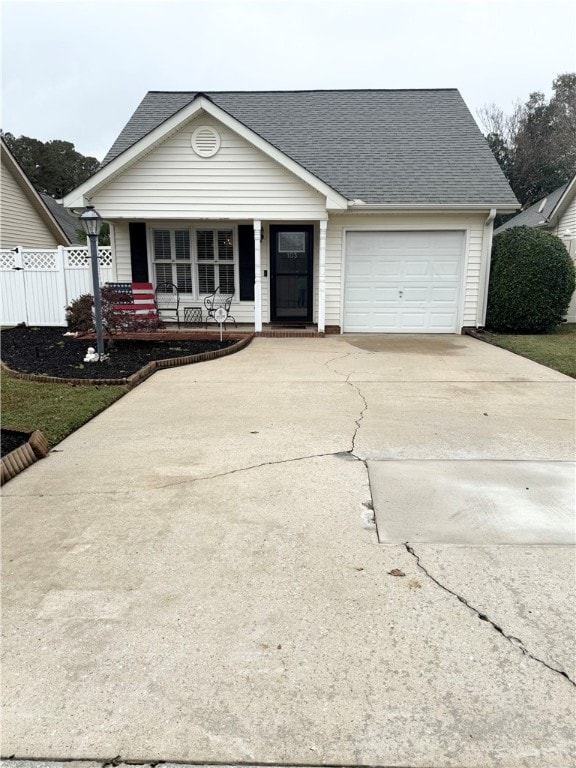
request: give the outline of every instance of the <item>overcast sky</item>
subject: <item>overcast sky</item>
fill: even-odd
[[[474,115],[481,106],[494,102],[508,112],[516,99],[525,101],[531,91],[540,90],[550,95],[552,81],[557,74],[576,70],[575,49],[576,4],[571,0],[456,0],[447,3],[434,0],[258,0],[170,0],[146,2],[139,0],[2,0],[2,59],[3,69],[2,130],[18,135],[25,135],[45,141],[56,138],[73,142],[79,152],[101,159],[148,90],[263,90],[353,88],[430,88],[457,87]]]

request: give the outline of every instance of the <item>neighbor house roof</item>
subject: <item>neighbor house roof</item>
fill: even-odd
[[[60,226],[67,236],[71,244],[77,244],[80,242],[77,229],[81,227],[79,219],[71,214],[56,200],[49,195],[41,193],[41,196],[44,202]]]
[[[569,184],[564,184],[545,197],[535,203],[519,213],[494,230],[495,235],[510,228],[523,226],[544,228],[550,225],[549,220],[567,188]]]
[[[59,221],[48,206],[42,195],[37,191],[23,170],[10,150],[4,138],[0,135],[0,152],[3,162],[23,194],[24,194],[40,218],[57,241],[63,245],[70,245],[70,240],[67,233],[64,229]]]
[[[348,200],[359,199],[368,204],[441,204],[472,205],[489,204],[512,208],[518,207],[517,201],[493,155],[457,89],[391,90],[231,92],[148,92],[104,159],[102,168],[200,96],[205,97]]]

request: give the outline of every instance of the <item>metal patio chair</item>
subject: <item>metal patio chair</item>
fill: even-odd
[[[171,319],[177,322],[178,328],[180,327],[179,308],[180,297],[178,288],[174,283],[164,282],[158,284],[155,291],[155,301],[160,319],[163,319],[163,315],[168,315],[167,319]]]
[[[228,316],[226,323],[229,320],[233,321],[235,327],[237,327],[237,323],[234,317],[229,314],[231,305],[235,293],[222,293],[220,287],[217,287],[213,293],[205,297],[204,303],[207,313],[205,326],[207,329],[209,320],[216,322],[215,314],[218,309],[222,308],[226,311]]]

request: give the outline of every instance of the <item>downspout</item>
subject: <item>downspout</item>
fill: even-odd
[[[488,294],[488,290],[490,271],[491,254],[493,234],[493,224],[496,214],[496,208],[491,208],[488,216],[484,224],[483,245],[483,263],[480,287],[480,294],[478,298],[478,308],[476,320],[476,327],[480,328],[484,327],[486,317]]]

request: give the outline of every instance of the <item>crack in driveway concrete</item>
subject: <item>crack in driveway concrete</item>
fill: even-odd
[[[469,603],[466,599],[443,584],[436,578],[422,565],[420,557],[408,542],[404,542],[404,546],[407,551],[416,561],[417,567],[434,583],[447,593],[455,597],[481,620],[489,624],[512,645],[517,648],[525,655],[557,674],[565,678],[572,686],[576,687],[576,684],[565,671],[554,667],[530,652],[519,638],[512,635],[507,634],[504,629],[492,620],[484,613]]]

